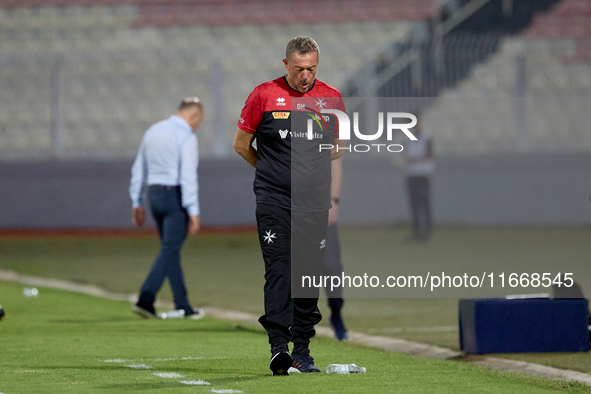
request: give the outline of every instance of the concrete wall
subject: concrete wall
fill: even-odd
[[[489,225],[591,225],[591,153],[569,153],[564,154],[550,154],[443,157],[437,159],[437,168],[432,180],[432,198],[435,224]],[[405,187],[405,175],[386,158],[378,160],[356,160],[352,158],[344,162],[345,170],[341,207],[343,223],[389,223],[409,220],[409,207]]]
[[[591,177],[591,154],[571,154],[553,154],[522,156],[469,157],[441,160],[439,172],[434,184],[436,221],[442,223],[510,225],[591,225],[590,181]]]
[[[0,228],[119,228],[134,227],[131,223],[131,203],[128,192],[132,161],[126,162],[51,162],[29,163],[0,163]],[[252,189],[252,180],[255,171],[248,164],[237,161],[203,161],[200,165],[200,201],[202,213],[201,220],[204,225],[226,226],[231,225],[246,225],[254,223],[254,207],[255,201]],[[151,219],[148,225],[154,225]]]
[[[591,153],[571,154],[556,154],[456,157],[438,158],[432,190],[435,224],[498,225],[591,225],[590,181],[591,177]],[[0,228],[131,228],[128,190],[131,162],[22,162],[0,163]],[[341,224],[387,224],[407,221],[409,216],[403,173],[387,156],[367,159],[360,153],[344,159],[345,175],[341,200]],[[241,160],[203,160],[200,165],[200,199],[203,225],[214,226],[249,225],[255,223],[252,184],[254,170]]]

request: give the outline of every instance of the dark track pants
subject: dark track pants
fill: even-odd
[[[432,226],[430,203],[430,193],[429,178],[424,176],[409,176],[407,179],[409,197],[412,213],[413,237],[425,239],[430,237]]]
[[[342,267],[340,249],[340,244],[338,234],[338,226],[335,222],[335,224],[327,228],[326,239],[326,249],[323,263],[322,276],[342,276]],[[329,287],[325,288],[326,294],[328,298],[328,305],[334,313],[340,311],[344,303],[342,287],[338,286],[332,290]]]
[[[149,186],[149,193],[150,206],[153,218],[156,222],[161,242],[161,249],[140,291],[139,303],[152,304],[166,277],[167,276],[174,295],[175,309],[191,310],[188,299],[181,264],[181,249],[187,235],[188,215],[181,202],[181,192],[180,187],[164,186]]]
[[[301,285],[300,272],[309,275],[320,275],[323,261],[328,211],[316,212],[298,212],[271,205],[257,204],[256,213],[259,239],[265,265],[265,275],[264,298],[265,314],[258,319],[268,333],[269,343],[273,346],[292,341],[294,345],[294,351],[307,349],[311,338],[315,335],[314,327],[322,318],[317,306],[318,300],[318,289],[305,289],[305,298],[292,298],[292,266],[294,270],[294,286]]]

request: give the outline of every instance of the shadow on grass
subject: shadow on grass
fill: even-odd
[[[222,358],[218,366],[206,365],[208,366],[198,365],[181,367],[177,365],[172,368],[174,372],[188,375],[197,373],[202,374],[225,374],[229,375],[228,377],[216,378],[211,378],[207,380],[214,385],[215,382],[222,383],[228,383],[237,381],[250,380],[271,376],[271,371],[262,374],[244,373],[236,368],[227,368],[224,363],[227,362],[227,358]],[[149,375],[163,370],[172,369],[166,366],[154,367],[147,369],[137,369],[124,366],[134,362],[143,362],[139,360],[130,360],[124,363],[117,363],[101,365],[82,365],[40,366],[21,367],[26,370],[53,370],[57,371],[61,370],[98,371],[123,371],[127,372],[132,371]],[[202,361],[211,363],[219,360],[205,359],[203,360],[189,360],[192,361]],[[189,377],[178,378],[184,380],[189,380]],[[146,362],[155,362],[146,360]]]
[[[199,324],[206,322],[206,320],[194,321],[187,319],[177,319],[168,321],[140,319],[133,316],[126,317],[118,316],[116,317],[94,318],[82,319],[84,318],[70,319],[58,319],[48,320],[47,323],[54,324],[75,324],[94,325],[104,323],[138,323],[137,327],[125,327],[125,332],[140,332],[147,328],[153,332],[175,332],[179,333],[188,332],[209,332],[220,333],[224,332],[241,333],[250,333],[260,335],[266,335],[266,332],[261,327],[253,326],[248,326],[223,322],[212,327],[212,324]]]
[[[255,327],[257,326],[248,327],[240,325],[233,326],[222,329],[215,329],[209,328],[209,329],[197,327],[188,328],[184,327],[177,330],[171,330],[177,332],[229,332],[238,333],[263,335],[267,335],[266,331],[261,328]]]

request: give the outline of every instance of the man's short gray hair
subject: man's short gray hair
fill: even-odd
[[[289,59],[291,54],[296,52],[299,54],[305,54],[313,52],[318,52],[318,58],[320,57],[318,44],[311,38],[304,36],[299,36],[294,38],[287,44],[286,51],[286,59],[290,60]]]
[[[203,110],[203,106],[201,100],[197,97],[185,97],[181,102],[178,108],[179,111],[183,111],[189,108],[194,107],[198,107],[202,112]]]

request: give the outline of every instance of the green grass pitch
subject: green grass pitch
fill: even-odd
[[[514,373],[496,371],[470,364],[408,356],[336,341],[329,338],[315,338],[312,343],[317,364],[324,369],[328,363],[356,363],[367,368],[368,373],[356,375],[294,374],[288,377],[272,377],[268,368],[269,354],[264,333],[260,328],[242,326],[206,317],[198,321],[186,320],[153,321],[141,319],[130,313],[130,304],[101,299],[85,295],[43,288],[39,288],[39,296],[27,298],[22,295],[22,285],[0,281],[0,299],[7,313],[6,318],[0,325],[1,350],[0,365],[0,392],[5,394],[22,393],[187,393],[232,392],[255,393],[414,393],[418,392],[447,393],[477,392],[502,393],[590,392],[590,388],[578,383],[566,383]],[[200,383],[204,385],[188,385],[180,382]]]
[[[564,259],[581,262],[588,266],[588,257],[591,253],[588,228],[494,229],[438,228],[432,241],[419,244],[406,242],[409,230],[403,226],[383,229],[344,230],[340,233],[345,267],[366,255],[368,250],[378,251],[385,244],[396,249],[398,258],[411,261],[428,259],[468,266],[474,261],[475,256],[487,264],[503,261],[510,265],[515,261],[531,261],[531,265],[558,263]],[[157,238],[83,238],[38,237],[34,238],[0,238],[0,268],[43,277],[63,279],[79,283],[93,284],[117,293],[136,293],[159,249]],[[257,238],[254,233],[229,235],[204,235],[188,238],[183,254],[183,264],[190,297],[196,306],[213,306],[252,313],[256,315],[262,314],[263,265]],[[389,336],[458,349],[457,317],[457,299],[355,299],[347,298],[343,315],[349,329],[379,335]],[[526,354],[494,355],[563,368],[591,374],[591,358],[588,353],[546,354]],[[268,357],[264,339],[260,339],[256,351],[262,351],[261,371],[265,372]],[[54,313],[60,312],[54,319],[76,319],[68,314],[61,316],[61,310],[67,311],[67,301],[52,306]],[[0,302],[7,310],[7,320],[0,324],[0,329],[4,330],[15,316],[0,293]],[[170,290],[165,286],[159,294],[160,299],[171,300]],[[319,324],[326,325],[328,314],[324,299],[320,304],[325,319]],[[122,319],[133,319],[125,305]],[[0,341],[6,344],[5,331],[0,331]],[[16,392],[1,386],[0,393]],[[34,314],[27,317],[35,325],[37,318]],[[0,381],[7,378],[0,367]],[[90,310],[88,320],[92,321],[94,311]],[[325,359],[319,358],[321,367],[326,365]],[[10,285],[2,282],[0,291]],[[23,333],[28,329],[23,320]],[[319,344],[328,339],[318,339]],[[6,354],[3,348],[0,355]]]

